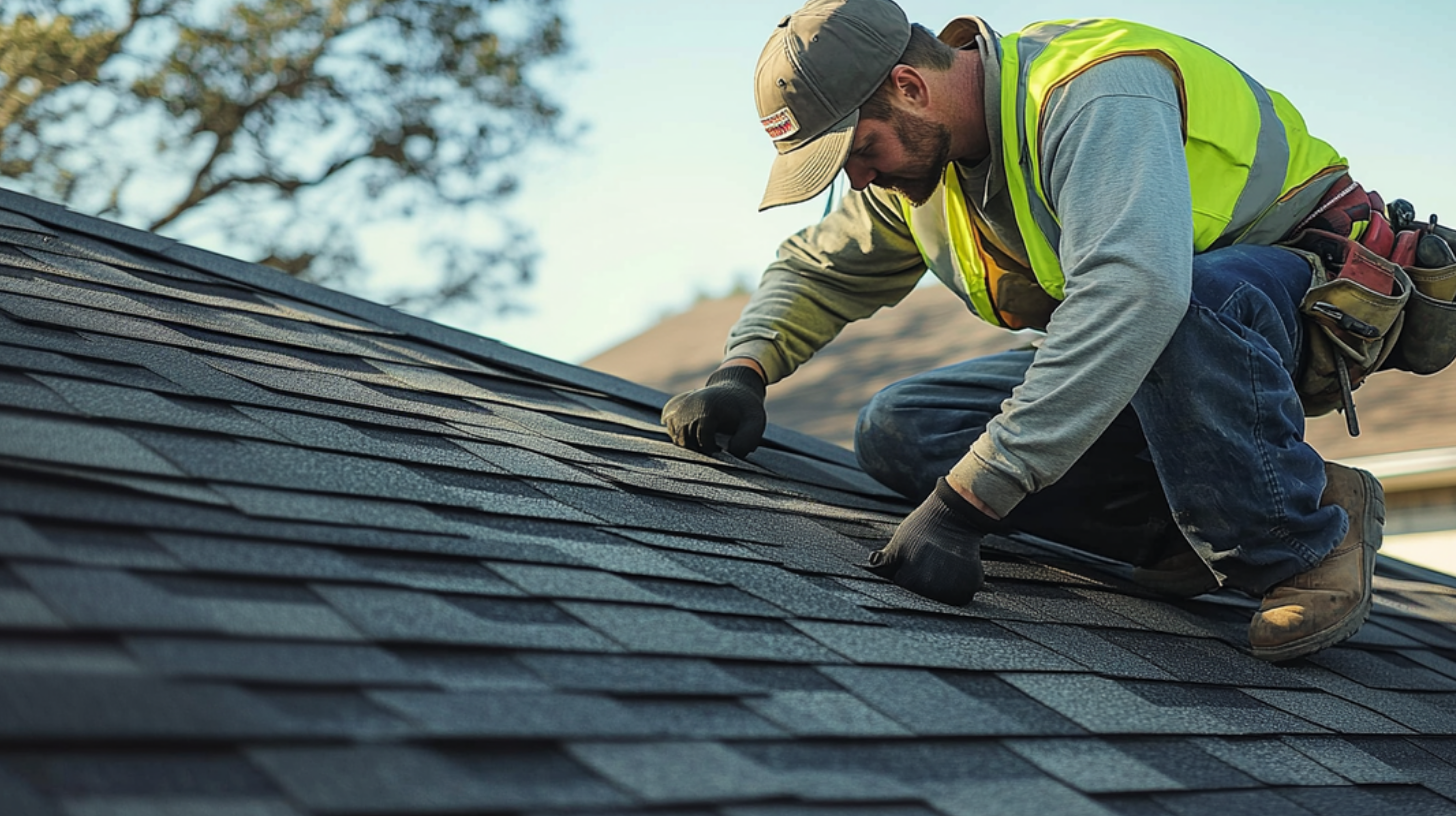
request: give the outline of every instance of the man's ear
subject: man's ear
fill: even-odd
[[[913,109],[921,110],[927,107],[930,101],[929,87],[923,74],[909,65],[899,64],[892,69],[889,78],[897,92],[896,96],[901,103]]]

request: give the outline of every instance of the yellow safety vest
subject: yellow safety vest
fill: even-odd
[[[1172,69],[1181,103],[1183,137],[1191,187],[1195,252],[1245,242],[1270,243],[1282,237],[1258,229],[1274,213],[1292,208],[1303,213],[1313,207],[1330,182],[1347,167],[1344,159],[1328,144],[1310,135],[1300,114],[1282,95],[1264,88],[1230,62],[1196,43],[1156,29],[1119,20],[1093,19],[1035,24],[1002,39],[1000,114],[1003,162],[1017,222],[1038,287],[1059,302],[1064,296],[1064,275],[1059,259],[1060,221],[1045,192],[1041,134],[1043,105],[1052,93],[1094,65],[1121,55],[1154,56]],[[955,164],[950,164],[935,196],[918,208],[901,199],[905,217],[929,268],[944,280],[962,280],[972,308],[985,321],[1014,329],[1041,322],[994,300],[1000,277],[1019,270],[1005,268],[986,247],[987,240],[961,190]]]

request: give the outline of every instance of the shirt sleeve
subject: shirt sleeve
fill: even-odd
[[[748,357],[761,364],[771,384],[789,375],[838,334],[847,323],[869,317],[882,307],[899,303],[915,286],[927,268],[892,193],[871,188],[847,194],[839,207],[820,222],[792,236],[781,244],[775,261],[764,272],[760,284],[728,336],[724,357]]]
[[[1065,277],[1065,298],[1052,313],[1045,336],[1025,379],[951,473],[1000,515],[1009,512],[1024,496],[1052,484],[1070,468],[1128,404],[1187,311],[1190,303],[1193,247],[1191,198],[1178,95],[1171,72],[1154,58],[1138,56],[1108,60],[1071,81],[1047,102],[1042,157],[1043,185],[1063,228],[1058,253]]]

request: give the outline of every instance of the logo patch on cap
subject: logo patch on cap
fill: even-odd
[[[801,129],[788,108],[784,107],[761,119],[761,123],[772,140],[776,141],[792,136]]]

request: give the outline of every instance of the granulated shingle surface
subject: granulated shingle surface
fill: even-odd
[[[687,816],[1074,814],[1437,812],[1456,810],[1456,593],[1451,579],[1390,561],[1379,564],[1375,613],[1362,636],[1310,659],[1273,667],[1248,656],[1241,631],[1254,602],[1232,594],[1174,601],[1141,594],[1122,573],[1043,542],[1000,538],[986,545],[988,585],[971,606],[954,610],[906,593],[861,568],[910,507],[864,476],[846,450],[776,426],[747,461],[674,448],[654,420],[667,395],[414,318],[219,256],[0,191],[0,809],[7,813],[365,814],[392,813],[649,814]]]

